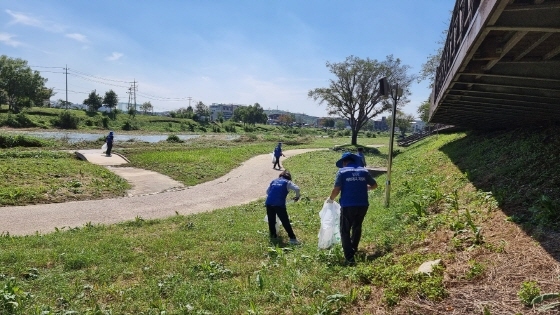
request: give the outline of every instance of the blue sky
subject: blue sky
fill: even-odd
[[[64,67],[68,66],[68,100],[80,104],[94,88],[102,96],[111,89],[116,92],[121,102],[129,102],[127,93],[134,80],[138,86],[136,103],[150,101],[156,111],[174,110],[199,101],[207,105],[218,103],[251,105],[258,102],[265,109],[277,109],[317,116],[326,116],[326,108],[306,96],[309,90],[326,86],[333,76],[325,66],[326,62],[340,62],[350,55],[382,61],[390,53],[412,67],[411,73],[417,74],[428,56],[437,50],[442,31],[448,27],[447,22],[455,1],[433,0],[184,0],[133,1],[37,0],[23,1],[0,0],[0,54],[27,60],[29,65],[48,79],[47,86],[55,89],[53,100],[66,98]],[[416,115],[417,106],[429,97],[428,81],[411,86],[411,102],[404,107],[404,112]]]

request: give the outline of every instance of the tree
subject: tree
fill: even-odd
[[[245,123],[247,119],[246,117],[247,115],[247,107],[245,106],[241,106],[237,108],[234,111],[232,118],[233,121],[237,122],[241,122]]]
[[[256,103],[252,106],[248,106],[248,113],[247,117],[248,119],[247,123],[254,125],[257,123],[266,123],[268,119],[267,115],[264,113],[264,109],[261,107],[259,103]]]
[[[346,124],[344,120],[337,119],[335,123],[336,129],[341,130],[343,130],[346,126]]]
[[[195,109],[195,114],[197,118],[197,121],[207,120],[210,114],[209,113],[209,108],[202,102],[200,101],[196,104]]]
[[[107,92],[106,92],[104,97],[103,100],[103,104],[108,107],[113,111],[115,111],[114,110],[118,104],[118,96],[112,89]]]
[[[48,100],[54,95],[53,90],[45,87],[47,79],[40,76],[39,71],[32,71],[25,60],[19,59],[12,59],[3,54],[0,58],[0,102],[3,98],[8,105],[10,110],[17,113],[24,107],[41,106],[45,100]]]
[[[88,98],[83,101],[84,104],[88,106],[88,111],[92,112],[96,112],[102,105],[103,104],[103,100],[101,96],[95,92],[97,90],[93,90],[88,96]]]
[[[294,115],[292,114],[283,114],[279,116],[278,119],[279,122],[284,125],[289,125],[294,122]]]
[[[327,62],[326,66],[337,78],[331,79],[329,88],[317,88],[308,92],[308,96],[321,104],[326,102],[329,115],[335,115],[348,120],[351,130],[351,144],[356,146],[358,133],[367,121],[380,114],[392,108],[392,102],[383,98],[379,94],[379,79],[386,76],[388,81],[393,84],[397,83],[403,90],[403,95],[397,105],[407,104],[409,92],[408,87],[415,78],[413,75],[408,74],[410,67],[406,65],[402,65],[400,60],[390,55],[383,61],[372,60],[368,58],[364,60],[354,56],[347,57],[344,62],[336,63]]]
[[[417,108],[417,112],[419,116],[420,120],[421,120],[424,122],[428,122],[429,118],[430,105],[430,101],[429,99],[419,104],[421,105]]]
[[[403,135],[404,136],[406,132],[410,129],[411,125],[411,124],[414,120],[414,116],[412,115],[406,114],[401,111],[397,110],[397,115],[395,121],[395,127],[398,127],[400,131],[401,135]],[[392,117],[390,117],[389,121],[390,125],[392,121]]]
[[[267,115],[264,113],[264,109],[263,109],[258,102],[253,105],[245,106],[241,106],[235,109],[232,119],[235,121],[240,121],[246,124],[250,124],[254,125],[257,123],[266,123],[268,119]]]
[[[150,101],[147,101],[140,105],[140,110],[145,114],[146,114],[153,111],[153,107]]]
[[[69,106],[73,104],[71,103],[61,99],[58,99],[56,102],[56,107],[61,108],[69,109],[68,108]]]
[[[324,119],[322,124],[325,128],[326,127],[334,128],[335,124],[335,120],[332,118],[326,118],[325,121]]]

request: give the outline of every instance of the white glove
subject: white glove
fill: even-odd
[[[326,201],[326,203],[333,203],[333,199],[332,199],[329,197]]]

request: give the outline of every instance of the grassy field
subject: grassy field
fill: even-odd
[[[557,160],[560,137],[557,128],[530,132],[517,131],[488,134],[461,133],[433,136],[407,148],[397,148],[393,166],[391,206],[383,207],[385,176],[378,177],[379,188],[370,193],[370,209],[366,218],[357,267],[344,268],[340,246],[325,250],[317,250],[317,234],[320,224],[318,213],[330,191],[336,170],[334,163],[341,154],[335,151],[319,151],[290,158],[285,164],[302,190],[301,201],[288,206],[294,229],[303,246],[287,246],[287,235],[277,247],[269,242],[262,201],[208,213],[157,220],[137,220],[109,226],[87,226],[69,231],[23,237],[0,236],[0,313],[13,314],[392,314],[442,314],[452,311],[456,314],[535,314],[541,305],[553,307],[558,298],[553,296],[533,309],[533,298],[547,292],[560,292],[558,240],[560,169]],[[277,139],[252,139],[215,149],[209,143],[171,144],[167,149],[123,148],[140,165],[169,164],[169,174],[180,177],[176,166],[209,153],[221,155],[225,151],[235,160],[270,150]],[[309,140],[292,138],[291,147],[329,147],[344,144],[345,139],[325,138]],[[414,273],[422,262],[438,258],[444,261],[428,276]],[[387,148],[368,152],[368,165],[385,165]],[[360,144],[375,144],[383,139],[360,139]],[[534,265],[526,265],[529,247]],[[516,229],[523,231],[534,238],[520,236]],[[195,177],[196,169],[184,168]],[[224,170],[235,166],[236,162],[223,166]],[[211,163],[225,163],[223,157]]]

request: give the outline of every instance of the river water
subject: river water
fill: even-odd
[[[57,131],[53,132],[45,131],[0,131],[0,133],[13,134],[21,134],[43,138],[65,139],[70,143],[75,143],[85,141],[95,141],[101,138],[105,138],[108,133],[104,134],[79,133],[77,132],[63,132]],[[133,135],[121,134],[115,133],[114,142],[139,141],[154,143],[167,140],[168,136],[167,134]],[[200,135],[196,134],[183,135],[177,134],[180,140],[187,140],[200,137]],[[226,139],[231,140],[236,138],[238,136],[235,135],[231,136],[227,136]]]

